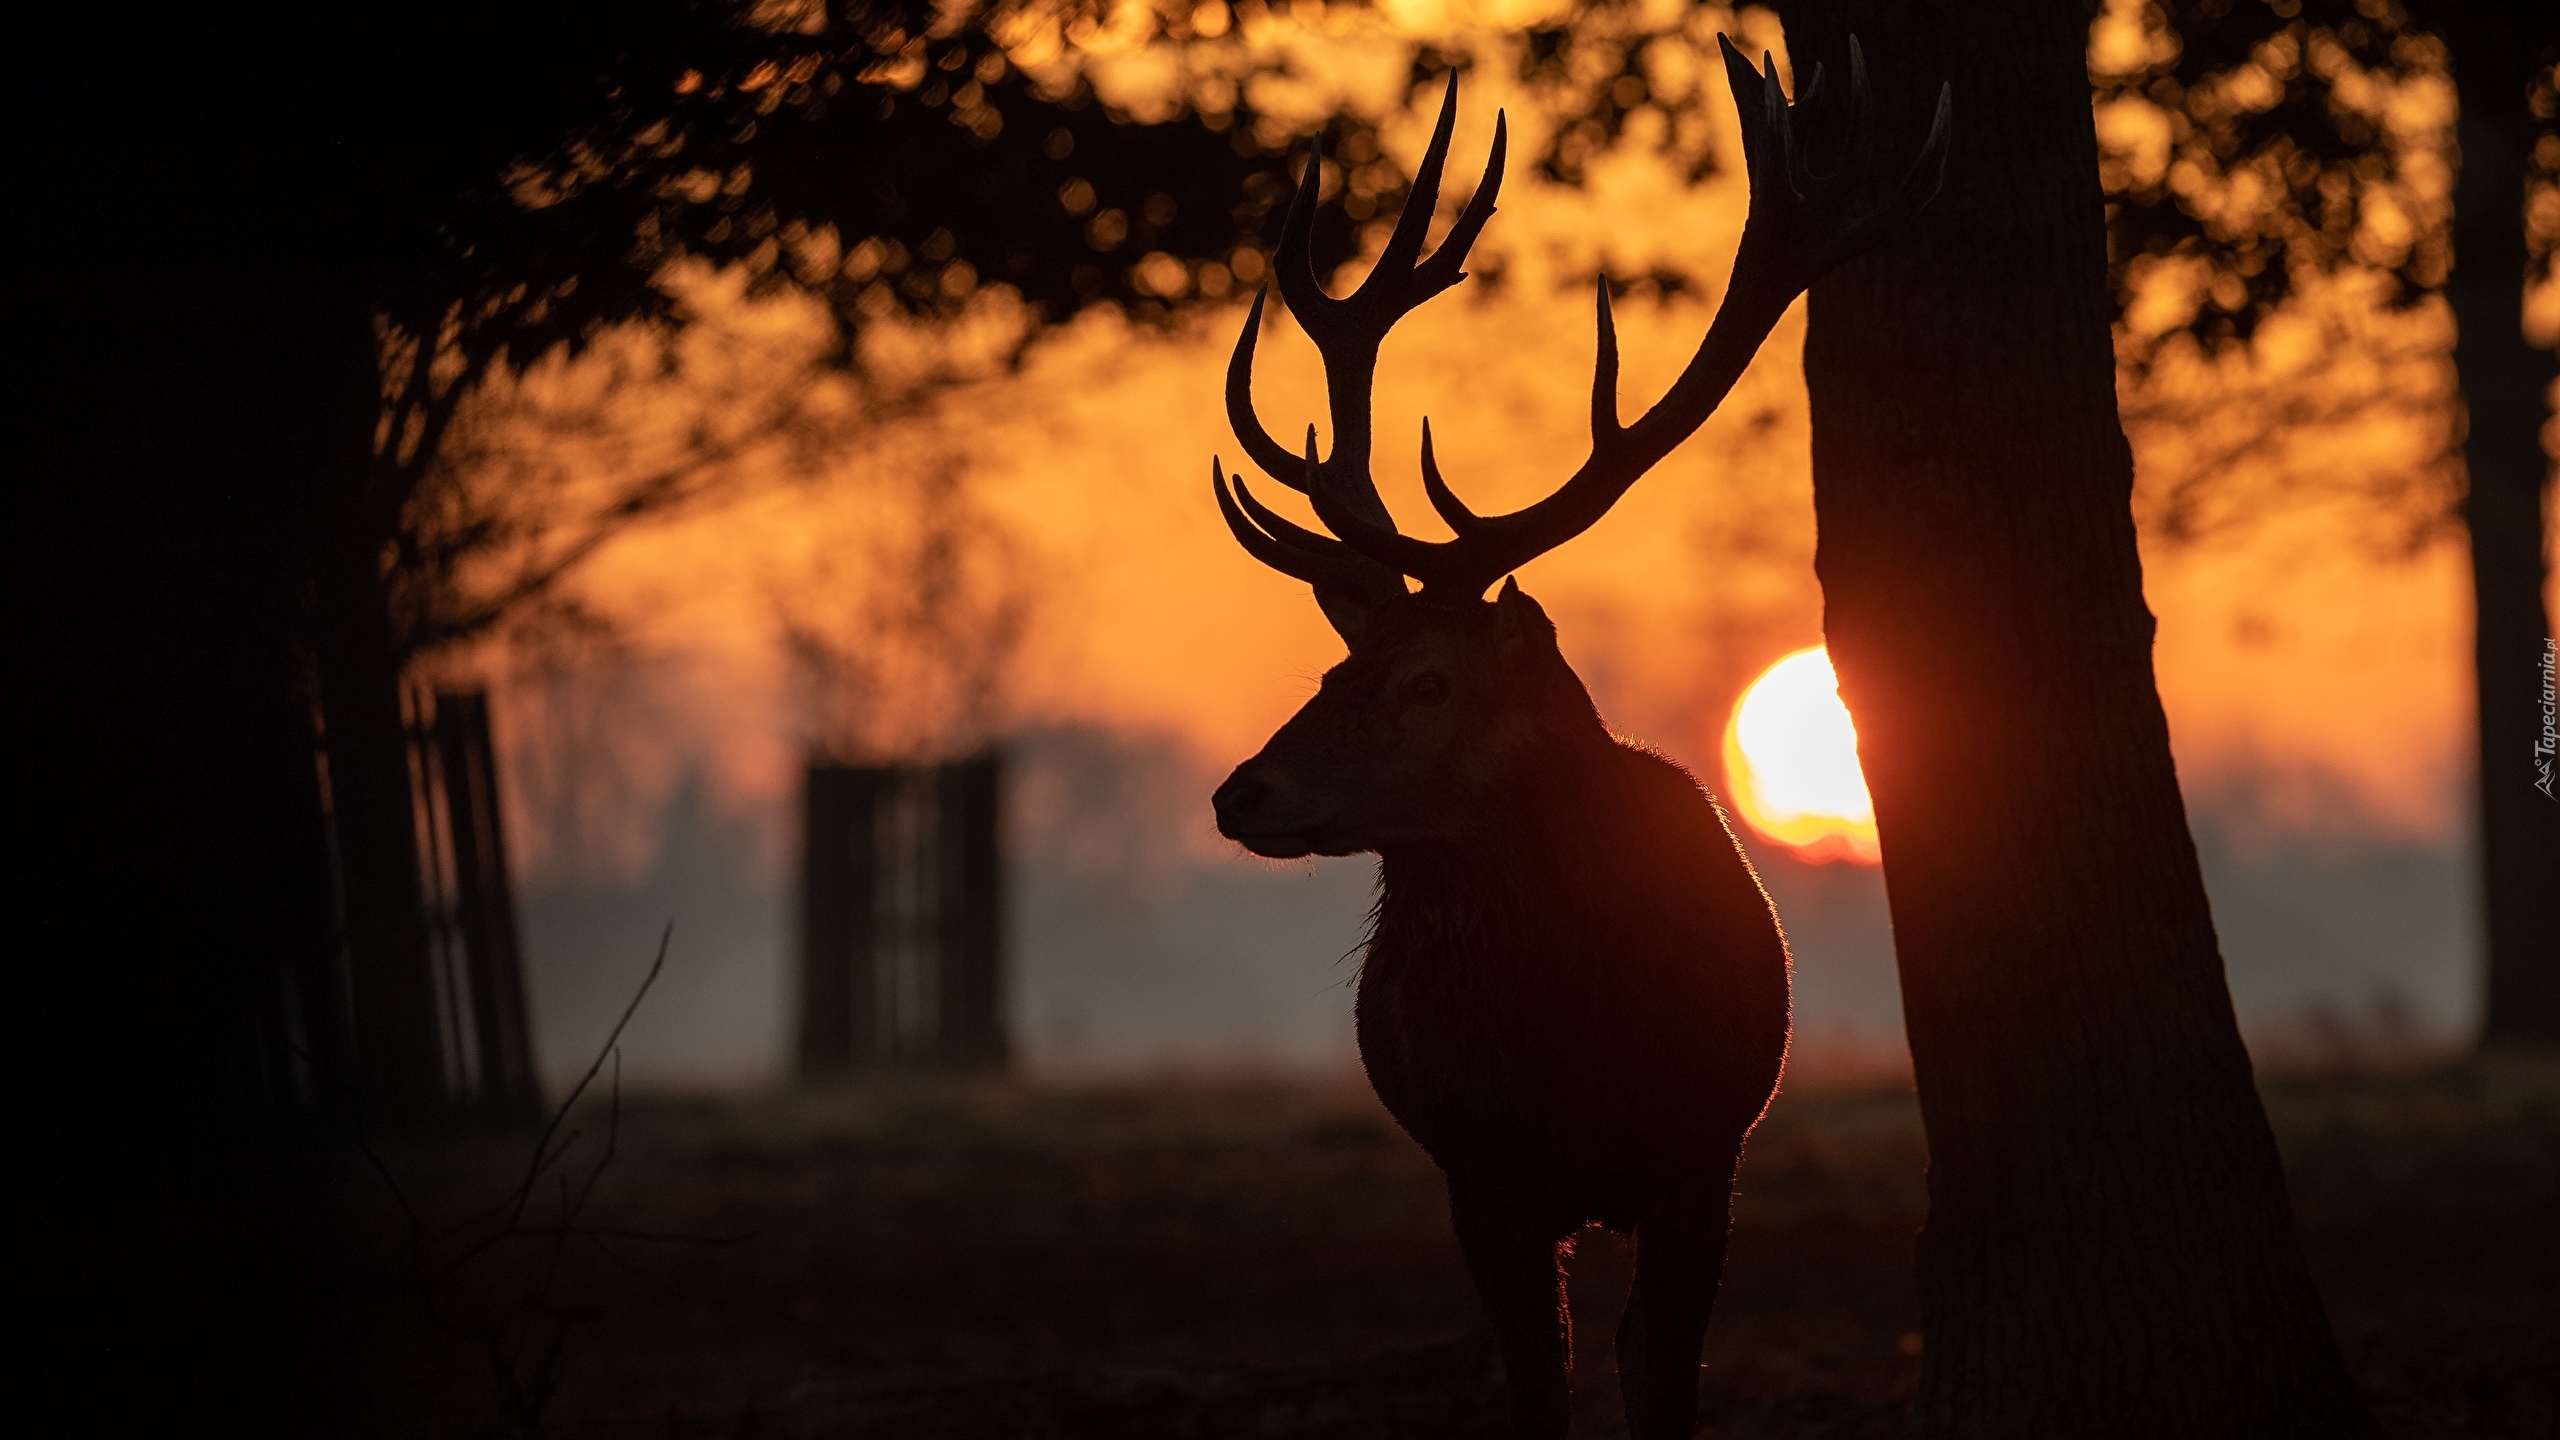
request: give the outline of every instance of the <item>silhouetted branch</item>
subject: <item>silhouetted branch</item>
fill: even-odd
[[[2299,368],[2269,370],[2253,357],[2125,373],[2119,414],[2140,461],[2135,512],[2147,535],[2178,545],[2228,539],[2279,513],[2344,500],[2377,551],[2406,554],[2425,545],[2455,519],[2459,499],[2450,369],[2427,336],[2349,330],[2322,335],[2323,357]],[[2340,448],[2341,433],[2372,428],[2409,446],[2397,454],[2390,443]]]
[[[711,485],[703,473],[736,459],[766,434],[753,431],[633,483],[619,498],[588,519],[582,533],[546,558],[532,562],[500,591],[452,617],[423,619],[405,639],[404,653],[414,654],[477,637],[529,605],[547,596],[567,575],[637,521],[662,515],[702,498]],[[448,552],[467,552],[499,529],[493,521],[463,531]]]
[[[618,1078],[619,1040],[663,968],[672,932],[672,922],[665,929],[653,963],[628,1005],[613,1027],[593,1062],[566,1098],[554,1110],[536,1144],[533,1161],[516,1192],[507,1218],[510,1231],[521,1217],[542,1174],[565,1155],[567,1147],[578,1138],[574,1132],[558,1153],[551,1152],[551,1143],[575,1105],[592,1084],[610,1058],[617,1066],[612,1123],[618,1132],[619,1091]],[[465,1255],[477,1254],[484,1244]]]
[[[586,1224],[582,1219],[618,1149],[621,1101],[620,1040],[663,970],[672,936],[672,924],[662,934],[652,965],[576,1085],[550,1113],[520,1179],[504,1199],[489,1209],[438,1231],[427,1223],[388,1164],[360,1134],[355,1146],[383,1181],[409,1225],[409,1266],[422,1303],[436,1327],[474,1344],[490,1365],[500,1396],[518,1433],[531,1433],[555,1390],[571,1329],[603,1316],[599,1308],[555,1301],[566,1245],[581,1240],[624,1270],[636,1268],[607,1242],[736,1244],[750,1235],[698,1235]],[[456,1311],[466,1272],[502,1244],[516,1239],[548,1242],[538,1273],[492,1321],[475,1324]],[[610,1064],[613,1070],[603,1151],[578,1179],[555,1172],[584,1134],[567,1126],[569,1116]],[[525,1220],[546,1175],[555,1180],[556,1215],[549,1224],[528,1224]]]

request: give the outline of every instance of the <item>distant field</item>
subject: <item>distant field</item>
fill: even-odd
[[[386,1436],[508,1434],[528,1407],[497,1378],[504,1362],[522,1392],[556,1381],[540,1432],[570,1436],[1225,1437],[1503,1435],[1499,1378],[1446,1225],[1437,1173],[1359,1085],[1173,1079],[1076,1088],[922,1081],[733,1103],[631,1102],[577,1236],[522,1234],[423,1284],[400,1207],[369,1165],[350,1159],[344,1193],[349,1394],[362,1433]],[[2392,1435],[2549,1437],[2560,1384],[2560,1071],[2463,1067],[2272,1081],[2266,1097],[2285,1149],[2312,1263],[2352,1364]],[[1731,1437],[1895,1437],[1919,1367],[1909,1239],[1925,1213],[1924,1144],[1908,1092],[1801,1089],[1783,1094],[1747,1155],[1730,1267],[1709,1343],[1704,1435]],[[532,1140],[522,1137],[401,1148],[381,1156],[431,1228],[488,1208],[520,1177]],[[1582,1435],[1620,1433],[1608,1344],[1627,1276],[1624,1243],[1594,1231],[1573,1260]],[[527,1209],[524,1230],[552,1226],[560,1190],[592,1173],[608,1113],[599,1105],[578,1117],[586,1138]],[[544,1336],[565,1314],[571,1338],[550,1364]]]

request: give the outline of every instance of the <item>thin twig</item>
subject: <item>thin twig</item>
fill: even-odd
[[[614,1249],[610,1242],[729,1245],[753,1238],[749,1233],[705,1235],[593,1226],[582,1223],[606,1170],[618,1155],[623,1036],[664,967],[673,937],[671,923],[662,934],[652,965],[577,1084],[551,1113],[520,1181],[500,1204],[442,1230],[431,1229],[391,1169],[359,1131],[353,1143],[387,1186],[408,1222],[410,1266],[427,1318],[437,1328],[474,1344],[485,1355],[514,1434],[536,1434],[578,1326],[602,1319],[602,1310],[556,1301],[568,1244],[582,1240],[615,1266],[667,1287]],[[489,1323],[475,1323],[461,1313],[460,1276],[470,1265],[497,1246],[517,1238],[547,1243],[547,1252],[513,1301]],[[566,1127],[569,1116],[610,1062],[613,1071],[603,1152],[582,1176],[557,1172],[586,1132]],[[547,1226],[524,1223],[534,1195],[547,1174],[555,1180],[556,1220]]]
[[[500,1232],[469,1248],[455,1263],[457,1267],[508,1234],[516,1232],[541,1176],[566,1153],[566,1146],[556,1155],[550,1145],[569,1114],[610,1059],[617,1058],[620,1038],[662,971],[672,934],[672,921],[664,930],[653,964],[583,1077],[554,1111],[536,1145],[533,1162],[507,1208],[507,1220]]]

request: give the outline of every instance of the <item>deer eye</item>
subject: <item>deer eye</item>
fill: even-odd
[[[1426,672],[1412,678],[1406,685],[1407,696],[1413,703],[1429,706],[1438,705],[1448,698],[1449,684],[1445,677],[1435,672]]]

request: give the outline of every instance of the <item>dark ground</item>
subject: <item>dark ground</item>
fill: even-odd
[[[418,1266],[400,1205],[366,1162],[349,1159],[345,1197],[349,1395],[361,1433],[386,1436],[530,1433],[528,1398],[555,1380],[538,1431],[575,1436],[1500,1436],[1499,1378],[1445,1221],[1438,1175],[1360,1086],[1168,1080],[1075,1088],[926,1081],[741,1103],[630,1102],[577,1235],[554,1234],[563,1192],[595,1172],[607,1108],[582,1111],[586,1140],[540,1187],[516,1234],[455,1267],[464,1239],[432,1243]],[[2560,1069],[2477,1066],[2277,1081],[2267,1086],[2310,1256],[2351,1364],[2392,1436],[2551,1437],[2560,1396]],[[1922,1138],[1908,1091],[1801,1088],[1783,1094],[1746,1157],[1730,1265],[1709,1344],[1703,1434],[1724,1437],[1896,1436],[1919,1364],[1909,1250],[1924,1208]],[[525,1166],[530,1136],[401,1148],[381,1155],[421,1217],[445,1225],[503,1199]],[[1626,1280],[1623,1242],[1594,1231],[1574,1258],[1582,1435],[1621,1434],[1607,1342]],[[555,1366],[542,1358],[563,1317],[570,1337]]]

